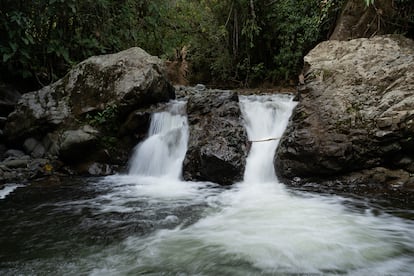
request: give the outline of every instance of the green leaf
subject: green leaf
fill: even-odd
[[[9,42],[9,44],[14,54],[16,52],[18,48],[18,44],[14,42]]]
[[[22,56],[23,56],[28,60],[32,59],[31,58],[28,52],[26,51],[28,50],[24,50],[20,51],[20,52]]]
[[[4,53],[3,56],[3,62],[6,63],[8,61],[13,57],[14,53]]]

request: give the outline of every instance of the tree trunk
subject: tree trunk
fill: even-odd
[[[364,37],[370,37],[375,35],[388,33],[392,31],[386,23],[388,21],[394,16],[395,12],[393,8],[393,1],[387,0],[375,0],[374,4],[367,7],[364,0],[347,0],[334,30],[329,40],[346,40]]]

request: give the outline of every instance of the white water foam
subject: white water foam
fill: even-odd
[[[14,184],[7,184],[1,189],[0,190],[0,199],[4,199],[11,193],[16,189],[23,186],[24,185]]]
[[[188,125],[186,115],[182,115],[186,102],[176,102],[171,103],[168,111],[155,113],[152,116],[148,137],[134,149],[134,153],[130,164],[129,175],[161,177],[165,177],[171,179],[177,180],[181,177],[182,163],[187,149],[188,137]]]
[[[125,205],[125,203],[140,197],[147,197],[168,199],[191,198],[199,198],[200,193],[199,188],[205,185],[197,185],[193,183],[187,183],[182,181],[182,163],[186,153],[189,133],[188,132],[188,123],[185,113],[186,101],[171,101],[165,111],[152,114],[150,126],[147,138],[136,146],[129,164],[129,171],[128,175],[115,175],[105,178],[104,183],[116,183],[111,194],[107,196],[111,203],[112,207],[104,208],[105,209],[117,208],[118,205]],[[211,183],[205,183],[208,187]],[[128,207],[125,211],[129,211]]]
[[[281,275],[296,273],[316,273],[326,275],[344,274],[349,275],[410,275],[414,269],[414,229],[412,222],[385,214],[376,215],[368,208],[364,210],[347,207],[342,197],[310,194],[293,195],[276,178],[273,166],[273,158],[278,142],[278,138],[282,135],[295,104],[289,96],[254,96],[240,98],[242,111],[245,118],[249,140],[269,140],[253,143],[247,162],[244,181],[218,195],[204,195],[212,209],[207,210],[204,218],[191,225],[182,225],[174,229],[161,230],[145,238],[131,236],[120,246],[100,253],[94,258],[102,260],[101,264],[94,267],[93,274],[111,271],[111,273],[156,273],[218,275],[262,274]],[[165,186],[152,191],[152,196],[181,194],[195,183],[180,182],[184,184],[171,191]],[[208,188],[197,192],[208,193]],[[194,189],[186,196],[195,195]]]
[[[297,103],[293,101],[292,97],[288,95],[279,95],[275,96],[240,96],[240,105],[249,139],[252,143],[247,161],[244,177],[244,182],[253,183],[260,183],[276,180],[273,163],[274,154],[281,137],[287,125],[293,109]]]

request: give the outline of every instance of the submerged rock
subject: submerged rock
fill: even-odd
[[[357,39],[349,41],[327,41],[320,44],[304,58],[307,69],[305,73],[307,93],[301,94],[302,98],[293,115],[276,155],[275,166],[279,175],[287,178],[300,177],[317,177],[321,179],[334,175],[339,175],[381,167],[411,171],[413,167],[411,160],[414,160],[414,143],[412,139],[414,135],[414,42],[401,36],[380,36],[369,39]],[[413,180],[404,176],[403,180],[408,183]],[[376,181],[389,181],[384,178]]]
[[[207,91],[202,93],[191,95],[188,100],[187,109],[190,135],[188,149],[184,162],[184,170],[183,175],[186,180],[193,180],[210,181],[225,185],[229,185],[242,180],[245,167],[247,152],[247,145],[248,141],[246,132],[243,126],[237,93],[228,91]]]
[[[14,111],[8,116],[4,129],[5,140],[11,146],[17,148],[24,148],[26,152],[36,158],[40,157],[59,158],[69,163],[90,162],[96,156],[93,152],[100,152],[107,149],[111,151],[110,157],[117,162],[125,159],[125,152],[129,152],[136,143],[138,137],[142,137],[147,129],[133,129],[121,126],[133,112],[161,102],[166,102],[175,97],[174,89],[166,78],[164,64],[159,58],[150,55],[140,48],[135,47],[115,54],[96,56],[90,58],[77,65],[63,78],[52,84],[37,91],[24,94],[20,99]],[[135,117],[134,125],[141,126],[147,126],[148,117],[140,118]],[[88,124],[93,133],[84,129]],[[136,122],[142,119],[146,122]]]

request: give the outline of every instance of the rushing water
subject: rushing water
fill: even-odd
[[[133,156],[131,160],[129,174],[133,175],[144,176],[165,177],[171,179],[178,179],[181,175],[182,162],[185,156],[188,140],[188,125],[186,115],[184,114],[185,102],[171,102],[168,111],[156,113],[152,115],[148,138],[146,139],[135,148]]]
[[[22,187],[22,185],[14,184],[7,184],[9,185],[5,185],[1,190],[0,188],[0,199],[4,199],[5,198],[16,189],[19,187]]]
[[[391,215],[388,211],[362,201],[343,197],[322,195],[288,190],[275,176],[272,163],[275,150],[295,104],[288,95],[239,97],[249,139],[253,141],[248,158],[243,182],[234,184],[230,189],[221,188],[213,183],[185,182],[180,180],[181,163],[185,153],[188,136],[186,117],[173,108],[169,112],[154,114],[147,140],[137,147],[128,175],[118,175],[100,179],[91,179],[82,185],[73,181],[60,183],[37,184],[18,189],[0,202],[0,218],[2,222],[0,244],[0,274],[14,274],[119,275],[289,275],[299,273],[331,275],[412,275],[414,268],[414,221]]]

